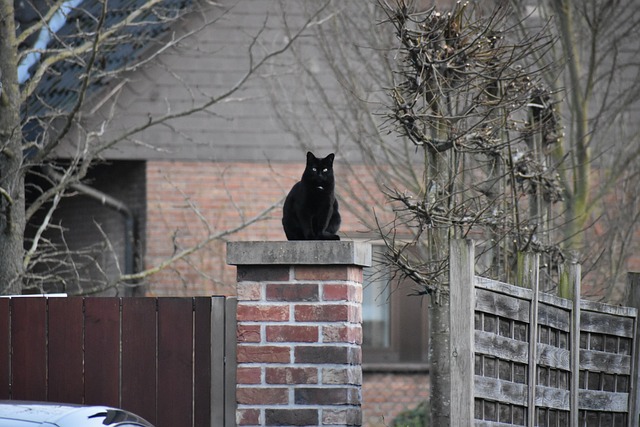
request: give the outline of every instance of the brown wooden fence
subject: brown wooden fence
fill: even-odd
[[[63,298],[20,297],[16,298],[0,298],[0,399],[15,399],[110,405],[134,411],[159,427],[191,426],[195,427],[235,425],[235,354],[236,342],[235,299],[222,297],[170,298]]]
[[[451,367],[451,425],[471,425],[489,427],[512,425],[550,427],[583,426],[592,427],[617,427],[638,426],[637,406],[638,358],[637,327],[638,309],[630,307],[614,306],[581,300],[567,300],[537,291],[537,276],[533,274],[530,289],[485,279],[474,275],[472,243],[456,240],[452,245],[451,275],[451,349],[453,357]],[[572,276],[579,296],[579,268]]]

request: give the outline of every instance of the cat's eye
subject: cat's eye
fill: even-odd
[[[328,171],[327,167],[326,169],[325,167],[322,172],[325,173]]]
[[[315,172],[318,170],[316,168],[312,168],[312,171]]]

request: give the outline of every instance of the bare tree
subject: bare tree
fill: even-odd
[[[638,219],[636,215],[625,214],[635,203],[631,187],[627,184],[637,173],[638,162],[637,125],[631,118],[637,111],[637,44],[632,43],[638,27],[635,23],[639,8],[630,2],[621,2],[611,10],[605,3],[596,0],[589,2],[526,2],[504,3],[499,19],[513,40],[535,40],[541,32],[558,39],[513,60],[524,68],[533,66],[540,71],[531,83],[532,90],[527,112],[516,120],[518,126],[537,120],[526,136],[530,152],[514,151],[523,177],[537,176],[538,184],[525,180],[530,192],[542,186],[553,190],[553,195],[518,201],[519,231],[532,236],[519,247],[545,251],[549,257],[541,263],[551,275],[557,273],[554,263],[566,256],[577,257],[584,267],[588,292],[614,302],[616,293],[611,279],[622,285],[626,261],[637,248]],[[390,4],[380,8],[371,2],[356,13],[343,4],[334,3],[326,23],[314,29],[318,42],[316,56],[296,50],[296,75],[300,76],[300,88],[287,106],[281,102],[274,106],[286,128],[301,141],[321,141],[339,151],[350,176],[351,184],[340,190],[360,219],[374,230],[370,206],[373,200],[380,201],[375,189],[400,189],[407,194],[423,194],[425,190],[424,171],[425,163],[416,157],[413,138],[421,138],[413,131],[402,130],[404,138],[390,139],[393,129],[386,114],[388,88],[394,87],[398,78],[395,65],[400,53],[382,22],[381,9],[395,7]],[[509,253],[497,245],[486,245],[479,251],[480,265],[486,266],[489,274],[499,277],[498,270],[513,269]],[[390,206],[378,203],[376,210],[380,223],[389,225],[384,233],[405,242],[413,240],[415,228],[397,227],[401,222],[388,213]],[[491,169],[496,186],[484,186],[498,195],[510,190],[499,177],[508,170]],[[480,16],[490,17],[497,2],[485,1],[476,8]],[[326,117],[329,124],[308,123],[310,117]],[[498,120],[499,108],[486,116],[488,122]],[[511,127],[504,134],[513,139],[518,129]],[[560,15],[569,5],[571,14],[561,20]],[[583,244],[587,235],[599,237]],[[433,129],[427,128],[426,134],[433,137]],[[537,163],[524,167],[529,159]],[[342,91],[327,76],[333,77]],[[392,194],[395,200],[403,194]]]
[[[345,92],[332,91],[320,72],[313,70],[303,52],[293,49],[304,77],[303,88],[285,111],[279,102],[280,120],[303,141],[310,141],[314,132],[334,144],[343,156],[355,160],[344,165],[356,176],[369,173],[378,185],[363,196],[360,187],[343,189],[363,220],[368,222],[372,229],[381,228],[389,244],[395,239],[415,251],[426,230],[444,228],[467,235],[489,229],[491,235],[483,257],[493,261],[482,263],[503,279],[514,272],[512,248],[504,252],[500,243],[518,236],[516,248],[546,251],[552,256],[560,255],[549,234],[549,207],[561,199],[557,170],[548,160],[548,152],[560,139],[552,95],[542,80],[543,66],[529,65],[552,46],[550,37],[541,32],[521,39],[507,23],[509,9],[498,9],[484,17],[478,16],[471,6],[459,6],[448,13],[430,9],[417,13],[400,2],[397,7],[369,5],[367,21],[353,15],[347,8],[337,7],[326,24],[316,29],[319,54]],[[377,206],[378,221],[362,212],[379,198],[375,194],[381,188],[393,202],[396,214],[381,217],[384,206]],[[331,118],[327,127],[318,129],[305,126],[306,117],[318,117],[321,110]],[[383,21],[393,24],[399,45],[394,44],[393,33]],[[433,46],[421,45],[429,37],[437,39]],[[418,282],[426,284],[432,281],[423,276]],[[455,159],[446,161],[449,152]]]
[[[528,250],[544,253],[555,266],[562,255],[552,233],[555,219],[552,208],[563,197],[558,174],[547,153],[560,141],[551,93],[542,82],[543,66],[535,60],[551,47],[552,39],[543,32],[520,37],[508,23],[509,9],[497,8],[487,13],[468,5],[459,4],[449,11],[411,9],[404,1],[390,5],[382,3],[368,15],[377,26],[363,24],[348,10],[339,8],[329,25],[318,29],[319,49],[339,82],[348,89],[343,99],[328,90],[301,51],[297,52],[308,95],[308,116],[318,117],[313,108],[331,111],[332,123],[324,129],[327,138],[348,138],[356,145],[367,168],[358,168],[355,160],[347,165],[357,177],[366,172],[376,176],[371,193],[382,190],[390,208],[385,214],[376,205],[373,227],[387,246],[386,258],[396,277],[405,278],[418,285],[418,293],[430,295],[431,383],[436,396],[448,396],[448,286],[448,251],[450,238],[473,237],[482,240],[480,255],[483,274],[509,281],[516,278],[519,256]],[[341,188],[350,200],[342,206],[367,206],[380,199],[371,194],[364,194],[357,188]],[[446,397],[431,401],[432,422],[436,425],[448,425]],[[282,121],[304,141],[304,123],[283,112]]]
[[[553,163],[565,165],[558,168],[563,190],[564,223],[562,230],[565,248],[579,252],[583,270],[595,284],[593,293],[610,301],[616,301],[616,288],[611,282],[624,283],[625,261],[637,250],[638,217],[627,210],[638,203],[637,194],[627,183],[638,174],[640,151],[640,126],[632,117],[638,114],[640,89],[640,67],[637,60],[640,49],[636,41],[639,35],[640,8],[636,2],[624,0],[610,1],[591,0],[578,2],[559,1],[511,2],[522,34],[548,22],[561,42],[538,58],[539,62],[556,65],[544,74],[544,81],[558,99],[562,95],[566,101],[558,111],[562,132],[560,142],[551,153]],[[587,237],[598,236],[596,240]]]
[[[414,193],[393,189],[387,195],[394,203],[400,225],[416,230],[412,241],[406,243],[393,238],[393,234],[383,231],[388,250],[387,257],[401,274],[420,284],[433,297],[430,309],[432,381],[438,395],[448,396],[449,373],[448,248],[450,239],[474,236],[482,240],[489,263],[481,274],[504,280],[523,282],[517,273],[521,254],[528,251],[544,253],[555,265],[560,252],[548,226],[555,220],[552,206],[562,198],[557,172],[550,166],[547,154],[558,143],[557,124],[550,93],[540,79],[541,70],[532,58],[549,48],[551,40],[544,32],[517,38],[507,26],[508,9],[498,8],[484,15],[470,6],[457,4],[451,11],[444,13],[432,9],[422,12],[411,11],[403,2],[386,10],[388,21],[394,28],[398,42],[397,55],[398,66],[391,92],[392,101],[387,125],[396,133],[410,140],[421,155],[423,170],[420,192]],[[438,425],[448,425],[448,407],[446,397],[432,400],[432,421]]]
[[[100,271],[100,265],[95,260],[96,247],[73,251],[65,246],[64,230],[50,220],[63,199],[80,194],[100,198],[118,210],[127,210],[116,202],[94,194],[82,183],[88,172],[106,151],[125,141],[138,143],[136,136],[156,126],[170,126],[182,118],[211,110],[215,106],[233,99],[264,66],[290,48],[322,12],[324,5],[318,4],[307,21],[301,23],[283,44],[270,48],[263,46],[261,36],[268,29],[266,20],[252,35],[245,49],[246,67],[226,89],[214,94],[204,93],[184,82],[182,86],[193,102],[186,106],[171,106],[124,130],[113,126],[114,99],[123,85],[117,83],[129,74],[152,64],[165,52],[178,49],[206,27],[218,25],[230,8],[216,4],[151,0],[140,2],[131,10],[112,10],[108,2],[88,2],[58,1],[41,10],[38,3],[27,3],[37,17],[15,29],[16,15],[12,0],[1,0],[0,5],[0,77],[2,85],[2,101],[0,105],[0,135],[2,146],[0,165],[1,209],[0,268],[1,294],[19,293],[25,283],[30,282],[38,286],[75,277],[80,284],[83,280],[78,267],[79,261],[91,263]],[[207,246],[263,218],[274,208],[275,204],[256,215],[248,217],[239,211],[240,224],[227,229],[218,229],[202,216],[197,206],[191,204],[191,210],[207,232],[200,239],[188,245],[176,238],[174,255],[144,271],[130,271],[115,262],[118,275],[103,274],[103,279],[87,288],[78,287],[77,292],[94,292],[126,283],[132,285]],[[66,98],[55,104],[38,92],[39,85],[46,79],[58,79],[61,86],[67,85]],[[134,53],[124,61],[113,63],[109,54],[123,47]],[[166,31],[195,15],[200,24],[182,31]],[[25,208],[25,179],[27,175],[34,177],[30,192],[31,202]],[[75,23],[56,29],[53,21],[56,16]],[[106,235],[97,250],[113,252]],[[36,231],[25,241],[25,225],[30,222]],[[99,110],[108,112],[97,122],[93,113]],[[35,41],[39,34],[48,40],[44,45]],[[51,240],[52,232],[60,237]],[[185,203],[189,204],[189,196],[185,195]]]

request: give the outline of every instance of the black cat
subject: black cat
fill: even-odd
[[[338,209],[338,202],[335,197],[334,190],[335,184],[334,180],[333,167],[334,154],[332,153],[322,159],[316,158],[312,153],[308,151],[306,167],[301,180],[293,186],[286,198],[283,209],[282,223],[288,240],[341,240],[337,234],[341,221]]]

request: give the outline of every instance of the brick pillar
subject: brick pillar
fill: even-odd
[[[358,426],[362,424],[361,401],[361,344],[362,340],[361,315],[363,268],[371,263],[371,248],[369,244],[341,241],[307,241],[303,242],[229,242],[227,249],[227,263],[237,266],[238,321],[237,374],[237,424],[244,426],[277,426],[294,425],[317,426]]]

